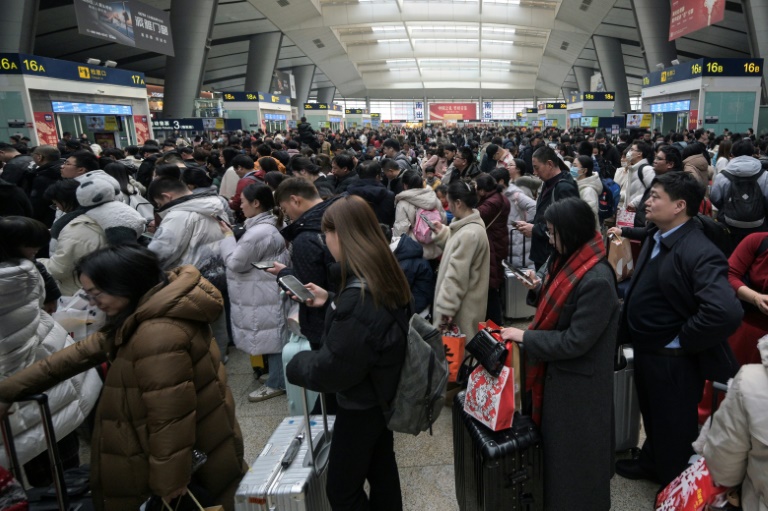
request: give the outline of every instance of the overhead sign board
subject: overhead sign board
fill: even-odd
[[[77,81],[88,83],[97,83],[142,88],[146,88],[144,73],[84,64],[62,60],[25,54],[0,53],[0,74],[19,74]]]
[[[152,128],[155,130],[179,130],[192,131],[215,130],[233,130],[242,129],[242,119],[208,118],[180,118],[178,119],[164,119],[152,120]]]
[[[227,92],[222,95],[223,102],[256,102],[278,104],[285,104],[290,105],[290,97],[286,96],[281,96],[263,92]]]
[[[526,108],[526,114],[531,114],[538,113],[538,109],[536,108]]]
[[[563,102],[551,102],[547,103],[542,103],[538,105],[538,110],[562,110],[567,109],[567,103]]]
[[[643,87],[651,87],[701,77],[761,77],[764,63],[764,58],[726,58],[722,59],[702,58],[646,74],[643,78]]]
[[[670,112],[689,111],[690,109],[690,100],[686,100],[684,101],[680,101],[650,104],[650,111],[653,113],[661,113]]]
[[[670,5],[671,11],[670,15],[669,38],[669,42],[706,27],[724,20],[725,0],[671,0]]]
[[[341,106],[335,104],[321,103],[304,103],[304,110],[323,110],[342,111]]]
[[[458,120],[471,119],[477,116],[477,103],[429,103],[429,120]]]
[[[365,109],[345,109],[345,113],[354,115],[367,114],[367,110]]]
[[[79,33],[114,43],[172,56],[174,55],[173,42],[171,32],[170,13],[135,0],[112,1],[100,0],[74,0],[74,4]]]

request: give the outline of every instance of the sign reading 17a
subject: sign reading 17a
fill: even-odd
[[[132,80],[134,84],[140,85],[144,85],[145,84],[144,79],[140,76],[142,75],[131,75]]]

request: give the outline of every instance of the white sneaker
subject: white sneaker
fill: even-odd
[[[267,374],[263,374],[258,377],[257,381],[262,384],[266,383],[269,377],[269,376],[268,372]]]
[[[284,395],[287,391],[269,387],[265,385],[254,391],[250,393],[248,398],[250,402],[258,402],[266,400],[277,396]]]

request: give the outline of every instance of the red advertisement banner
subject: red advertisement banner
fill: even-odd
[[[429,120],[444,120],[448,119],[453,120],[462,120],[477,119],[477,103],[431,103],[429,106]]]
[[[698,129],[698,110],[691,110],[689,116],[688,130],[694,130]]]
[[[137,144],[140,146],[144,144],[146,140],[150,139],[149,127],[148,120],[147,116],[139,115],[133,115]]]
[[[724,14],[725,0],[671,0],[671,10],[669,36],[669,42],[723,20]]]
[[[40,145],[51,145],[55,147],[57,146],[59,140],[54,120],[54,114],[51,112],[34,112],[35,126]]]

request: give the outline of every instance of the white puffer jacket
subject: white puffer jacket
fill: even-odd
[[[0,264],[0,378],[5,378],[74,343],[66,331],[41,309],[44,293],[43,279],[31,261],[22,260],[17,262]],[[47,390],[56,436],[60,439],[72,432],[84,421],[94,406],[101,390],[101,381],[95,369],[90,369]],[[10,420],[20,463],[25,463],[45,450],[44,433],[42,429],[39,409],[37,404],[26,402],[14,406]],[[9,466],[4,450],[0,447],[0,466]]]
[[[704,457],[715,482],[730,487],[742,484],[741,505],[744,510],[757,511],[768,511],[768,335],[759,341],[758,346],[761,354],[762,364],[749,364],[742,367],[730,385],[725,399],[716,413],[701,453]]]
[[[235,345],[240,349],[252,355],[281,353],[285,337],[286,314],[290,304],[281,297],[275,277],[265,271],[254,268],[251,263],[263,261],[275,261],[290,267],[290,255],[287,249],[285,240],[275,225],[276,219],[271,213],[267,212],[245,220],[246,231],[237,242],[233,236],[227,236],[221,241],[220,248],[227,270],[227,284],[231,307],[230,315]]]
[[[504,194],[510,202],[510,212],[507,222],[507,227],[510,232],[512,249],[511,251],[512,265],[517,268],[524,267],[532,267],[532,262],[529,257],[530,251],[530,239],[526,239],[522,233],[514,227],[516,221],[532,222],[536,212],[536,201],[527,195],[524,190],[520,188],[513,183],[510,183]]]
[[[595,217],[596,228],[599,230],[600,227],[598,214],[599,206],[599,198],[602,193],[603,186],[599,176],[596,174],[592,174],[594,175],[577,180],[577,183],[581,199],[585,201],[591,208]]]
[[[419,208],[427,210],[437,210],[440,215],[442,223],[446,224],[447,218],[442,204],[432,189],[428,187],[423,188],[414,188],[406,190],[396,195],[395,199],[396,205],[396,213],[395,222],[393,226],[393,237],[398,237],[406,234],[416,240],[412,233],[413,227],[416,220],[416,213]],[[422,244],[424,252],[423,257],[428,260],[434,259],[441,255],[442,251],[435,242],[428,244]]]

